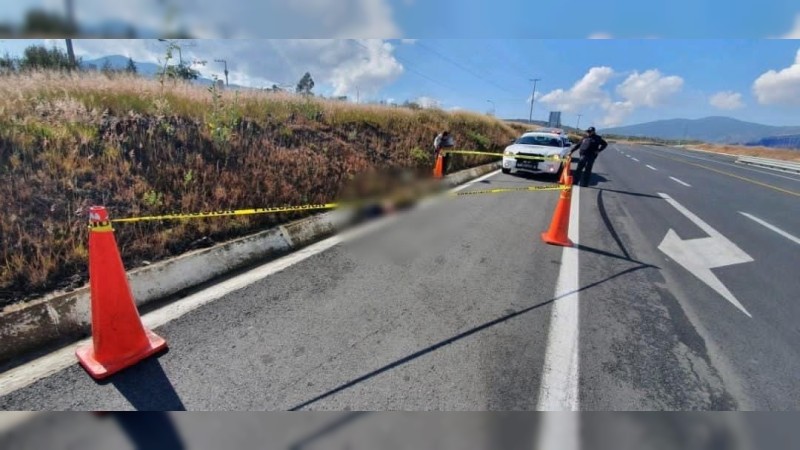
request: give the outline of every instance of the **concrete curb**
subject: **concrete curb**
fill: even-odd
[[[346,228],[355,217],[353,211],[335,210],[299,220],[268,230],[203,249],[194,251],[144,267],[127,271],[130,285],[138,307],[162,300],[196,286],[213,280],[233,271],[259,263],[266,262],[328,237]],[[58,292],[41,298],[5,307],[0,314],[0,365],[5,365],[14,359],[39,350],[80,340],[91,333],[89,285],[87,285],[68,293]],[[445,186],[452,187],[483,175],[499,168],[500,162],[495,162],[449,175],[442,181]]]

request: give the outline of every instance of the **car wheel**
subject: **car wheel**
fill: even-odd
[[[502,173],[507,174],[509,174],[511,171],[511,169],[503,168],[502,169]]]

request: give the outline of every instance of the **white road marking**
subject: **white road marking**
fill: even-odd
[[[551,315],[543,371],[540,386],[537,410],[552,411],[579,411],[579,394],[578,390],[579,370],[579,250],[575,247],[565,247],[562,252],[562,256]],[[576,186],[573,190],[573,196],[570,207],[569,238],[577,245],[579,241],[579,218],[580,188]]]
[[[537,450],[549,450],[553,449],[566,450],[578,450],[580,447],[580,415],[575,413],[567,412],[546,412],[541,415],[541,426],[537,441]]]
[[[658,194],[706,233],[709,237],[683,240],[670,228],[658,248],[667,255],[722,296],[749,317],[753,317],[710,269],[754,261],[751,257],[720,233],[665,193]]]
[[[656,171],[658,170],[654,167],[650,165],[647,165],[645,166],[652,170]]]
[[[164,325],[186,314],[233,292],[303,261],[315,255],[323,252],[341,243],[352,240],[386,225],[397,219],[397,215],[390,215],[333,236],[317,243],[207,288],[142,316],[142,321],[146,327],[154,329]],[[56,373],[76,363],[75,351],[78,346],[91,342],[90,337],[0,374],[0,396],[6,395]],[[457,192],[494,175],[499,174],[500,169],[449,190],[449,192]],[[432,206],[432,202],[419,207]]]
[[[3,433],[16,427],[32,419],[38,415],[44,414],[44,412],[32,411],[2,411],[0,414],[0,433]]]
[[[637,158],[636,158],[635,157],[631,159],[635,160],[633,161],[640,162]]]
[[[796,237],[785,231],[759,218],[747,213],[739,211],[740,213],[746,217],[758,223],[795,243],[800,245],[800,238]]]
[[[669,178],[678,183],[683,185],[687,187],[691,187],[691,185],[681,180],[671,176]]]
[[[693,155],[685,154],[690,151],[670,151],[668,150],[664,152],[676,156],[681,156],[724,165],[730,166],[749,171],[756,172],[774,177],[777,177],[794,181],[800,182],[800,178],[782,175],[773,171],[769,172],[764,170],[759,170],[751,167],[736,163],[711,159],[700,157]],[[723,156],[736,157],[735,155],[721,155]],[[652,152],[647,152],[652,154]]]

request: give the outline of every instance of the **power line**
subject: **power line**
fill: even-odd
[[[414,44],[436,55],[455,66],[472,75],[504,91],[513,95],[515,94],[504,87],[499,85],[493,81],[478,74],[474,72],[470,69],[453,60],[437,51],[427,46],[418,42]]]
[[[434,83],[449,90],[454,93],[459,94],[451,87],[442,83],[437,80],[422,73],[414,69],[413,68],[410,63],[397,55],[393,54],[392,56],[396,59],[404,63],[405,65],[404,67],[413,73]],[[364,49],[369,50],[369,48],[359,42],[355,39],[350,39],[355,43]]]

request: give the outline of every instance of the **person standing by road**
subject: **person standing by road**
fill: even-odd
[[[588,134],[571,148],[570,154],[579,149],[580,159],[577,166],[574,179],[578,182],[581,187],[586,187],[591,176],[594,162],[597,156],[609,145],[601,136],[597,135],[594,127],[589,127],[586,132]]]
[[[447,129],[441,133],[437,135],[434,141],[434,162],[438,158],[443,148],[450,148],[454,146],[452,138],[449,131]],[[443,160],[443,172],[446,173],[448,166],[450,155],[445,153]]]

